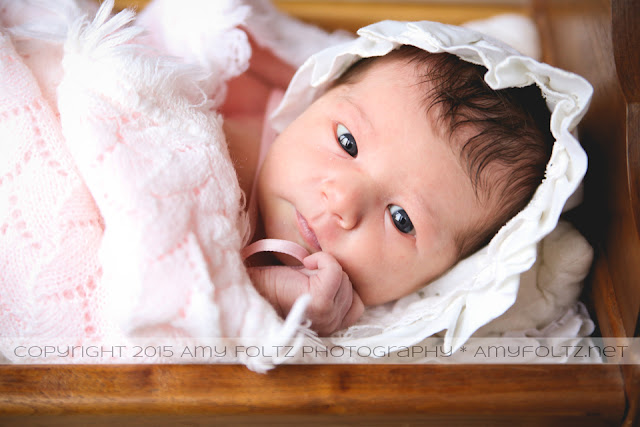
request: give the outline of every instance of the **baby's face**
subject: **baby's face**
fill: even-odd
[[[453,265],[459,258],[457,238],[472,230],[492,213],[490,206],[478,202],[470,181],[450,143],[433,126],[423,106],[424,87],[417,84],[414,67],[385,60],[376,64],[356,83],[336,87],[319,98],[276,139],[268,153],[259,176],[258,189],[259,205],[267,237],[290,240],[303,246],[312,253],[322,250],[331,254],[338,260],[366,305],[381,304],[409,294],[435,279]]]

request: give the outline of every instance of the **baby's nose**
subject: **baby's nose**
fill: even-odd
[[[348,230],[355,228],[360,222],[366,210],[367,200],[369,196],[366,186],[359,182],[357,179],[350,178],[346,179],[334,180],[325,182],[322,191],[322,198],[327,210],[338,222],[341,227]]]

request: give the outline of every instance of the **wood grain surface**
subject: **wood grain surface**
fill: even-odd
[[[636,30],[640,25],[640,2],[633,0],[539,0],[534,3],[548,62],[582,75],[594,85],[593,99],[589,110],[579,127],[580,140],[589,156],[589,169],[585,182],[585,203],[574,218],[596,249],[596,259],[587,285],[588,297],[597,316],[600,333],[604,336],[638,336],[640,304],[640,80],[640,40]],[[622,366],[628,403],[627,425],[638,421],[640,404],[640,373],[637,365]]]
[[[624,414],[623,384],[617,365],[559,365],[555,366],[525,365],[502,366],[498,365],[397,365],[387,366],[365,365],[306,365],[281,366],[265,375],[253,373],[239,365],[152,365],[86,366],[0,366],[0,413],[7,417],[30,415],[45,421],[52,416],[91,415],[97,418],[142,414],[148,416],[197,414],[203,418],[239,416],[264,420],[295,416],[299,419],[312,415],[343,416],[354,422],[373,416],[384,416],[393,423],[393,416],[402,416],[413,422],[451,417],[467,420],[473,419],[503,421],[518,419],[551,422],[556,418],[588,421],[593,425],[617,425]],[[4,418],[5,423],[16,418]]]
[[[363,26],[386,19],[403,20],[430,20],[448,23],[456,25],[470,20],[481,19],[504,13],[517,13],[528,14],[531,10],[526,1],[512,3],[496,1],[472,2],[464,1],[444,1],[432,2],[428,0],[398,1],[319,0],[273,0],[272,3],[285,13],[328,30],[342,29],[354,32]],[[121,9],[129,6],[141,11],[151,0],[115,0],[116,8]]]

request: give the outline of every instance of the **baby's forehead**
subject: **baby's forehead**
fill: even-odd
[[[407,105],[420,114],[408,114],[401,117],[404,122],[404,126],[421,127],[426,123],[435,136],[446,141],[449,147],[456,155],[460,155],[460,148],[464,141],[474,136],[478,132],[476,127],[472,125],[457,128],[455,134],[451,131],[450,124],[444,117],[443,106],[436,102],[436,92],[434,88],[434,82],[425,75],[428,71],[422,60],[418,61],[404,55],[397,54],[393,51],[384,56],[363,59],[357,62],[333,83],[328,90],[337,94],[337,100],[346,100],[361,106],[375,106],[375,103],[383,103],[382,108],[387,108],[386,99],[378,98],[373,94],[392,87],[392,97],[401,98],[403,103]]]
[[[492,204],[493,192],[490,184],[499,181],[509,172],[509,168],[493,163],[486,165],[482,172],[482,180],[489,185],[477,185],[479,177],[473,175],[473,157],[464,154],[463,149],[466,143],[481,134],[483,129],[472,120],[457,124],[454,129],[445,103],[439,102],[441,87],[437,87],[442,76],[432,77],[430,73],[433,67],[437,67],[437,55],[415,48],[408,53],[396,50],[384,56],[364,59],[354,64],[334,88],[363,106],[372,103],[369,91],[352,90],[362,85],[368,89],[401,84],[410,90],[394,92],[394,96],[402,96],[401,93],[409,93],[412,99],[407,99],[421,114],[410,114],[401,118],[407,122],[406,126],[422,126],[427,123],[434,136],[443,141],[455,156],[461,169],[466,175],[468,183],[474,190],[477,200],[481,204]],[[444,56],[453,57],[453,54],[440,54],[440,59]]]
[[[424,79],[416,65],[402,58],[387,55],[382,57],[367,58],[365,63],[359,62],[355,64],[341,76],[329,87],[328,91],[334,91],[363,105],[370,105],[374,102],[381,102],[386,103],[390,99],[382,99],[375,95],[381,92],[386,92],[390,89],[392,98],[401,98],[404,103],[421,112],[420,116],[408,115],[403,119],[412,121],[421,120],[419,121],[430,120],[434,126],[443,127],[442,123],[437,122],[437,108],[432,108],[433,103],[431,82]],[[442,129],[442,135],[447,135],[446,130]]]

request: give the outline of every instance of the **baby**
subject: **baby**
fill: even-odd
[[[259,206],[259,219],[254,239],[273,238],[296,242],[312,254],[303,260],[304,268],[292,266],[287,256],[252,258],[249,273],[255,287],[284,316],[301,294],[310,293],[313,299],[307,311],[313,329],[323,336],[355,323],[366,305],[383,304],[414,292],[445,273],[452,265],[484,246],[500,227],[527,204],[544,174],[554,141],[548,129],[550,113],[537,86],[494,91],[482,80],[486,69],[445,53],[434,54],[406,45],[382,57],[362,59],[351,67],[334,84],[276,138],[260,166],[257,157],[266,95],[272,86],[284,87],[292,72],[263,50],[256,49],[250,72],[230,84],[231,101],[224,106],[226,134],[242,187],[249,198],[253,191]],[[254,111],[240,111],[237,106],[247,104],[242,96],[253,96]],[[250,188],[257,169],[256,188]],[[259,68],[260,76],[250,74]]]

